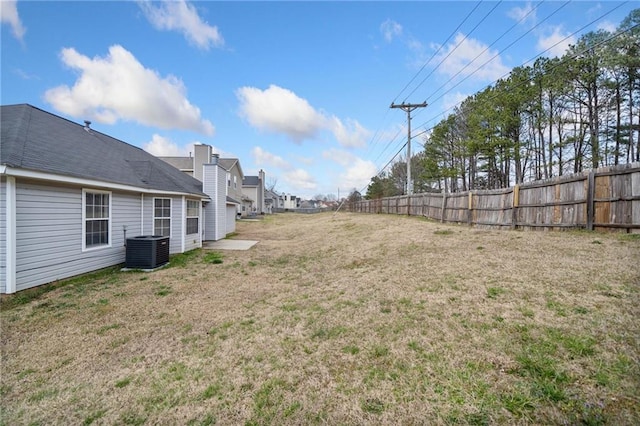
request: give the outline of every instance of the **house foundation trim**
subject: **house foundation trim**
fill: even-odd
[[[16,259],[16,181],[14,176],[6,176],[6,236],[6,259],[5,270],[6,274],[5,285],[5,292],[10,294],[16,292],[16,268],[17,264]]]

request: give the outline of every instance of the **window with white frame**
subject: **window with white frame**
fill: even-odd
[[[111,198],[109,192],[99,191],[83,190],[84,231],[84,248],[88,249],[110,245],[110,202]]]
[[[170,236],[171,224],[171,198],[154,198],[154,235],[166,236]]]
[[[197,234],[199,231],[199,202],[194,200],[187,200],[187,212],[186,233],[187,235],[192,234]]]
[[[237,189],[237,176],[234,175],[233,178],[233,185],[234,189]]]

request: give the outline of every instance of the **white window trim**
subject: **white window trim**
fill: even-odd
[[[197,200],[191,199],[186,199],[185,224],[185,235],[199,235],[201,226],[200,209],[202,203]],[[194,218],[198,219],[198,230],[194,233],[189,234],[187,229],[188,227],[188,219],[192,219]],[[197,203],[198,207],[198,215],[196,216],[188,216],[189,208],[188,206],[190,201],[191,202]]]
[[[113,240],[112,225],[113,220],[112,217],[112,203],[113,197],[111,191],[108,191],[82,188],[82,199],[81,203],[82,207],[82,252],[98,250],[112,247]],[[86,193],[92,193],[109,194],[109,203],[108,230],[108,244],[86,247]]]
[[[155,219],[168,219],[165,217],[156,217],[155,215],[156,209],[155,205],[155,201],[160,199],[163,200],[170,200],[169,207],[169,238],[172,239],[173,221],[172,215],[173,203],[173,199],[169,197],[154,197],[152,205],[153,219],[151,226],[151,234],[155,236]]]

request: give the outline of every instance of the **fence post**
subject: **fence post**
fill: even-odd
[[[471,226],[472,224],[472,218],[473,212],[472,214],[473,206],[473,194],[470,190],[469,194],[468,203],[468,218],[467,216],[468,225]]]
[[[407,215],[410,216],[411,216],[411,200],[412,196],[411,195],[407,195]]]
[[[518,215],[517,215],[519,203],[519,192],[520,186],[521,185],[517,184],[514,187],[513,193],[512,208],[512,221],[511,228],[514,229],[517,227],[517,219]]]
[[[445,221],[446,206],[447,200],[447,196],[445,191],[443,191],[442,194],[442,202],[441,219],[441,223],[444,223]]]
[[[595,200],[595,172],[591,171],[588,175],[587,184],[587,198],[586,202],[587,218],[587,230],[593,231],[594,227],[595,205],[594,198]]]

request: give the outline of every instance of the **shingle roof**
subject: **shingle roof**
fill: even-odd
[[[259,186],[260,181],[258,176],[244,176],[242,183],[243,186]]]
[[[101,181],[108,183],[129,185],[145,189],[177,192],[207,196],[202,191],[202,183],[141,149],[92,129],[87,130],[81,125],[42,110],[27,104],[0,106],[0,163],[9,167]]]
[[[166,162],[176,168],[183,171],[188,170],[193,170],[194,166],[193,161],[194,163],[194,157],[156,157]]]

